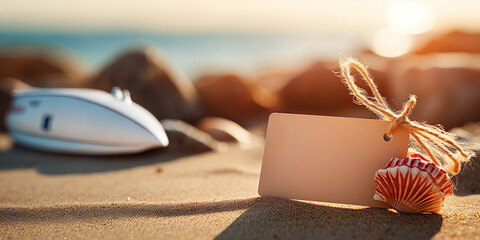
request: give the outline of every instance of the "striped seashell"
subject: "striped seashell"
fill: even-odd
[[[378,170],[375,175],[376,191],[374,197],[375,200],[383,202],[400,212],[409,213],[438,213],[442,209],[444,198],[453,194],[453,184],[445,171],[437,166],[432,162],[428,161],[419,154],[414,154],[409,157],[402,159],[398,158],[394,158],[387,164],[385,168]]]

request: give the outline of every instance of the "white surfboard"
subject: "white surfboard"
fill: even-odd
[[[155,148],[168,146],[169,142],[163,127],[153,115],[141,106],[131,101],[128,90],[121,91],[118,87],[113,87],[111,94],[103,91],[91,89],[41,89],[27,90],[16,92],[9,112],[6,118],[6,124],[12,137],[19,144],[42,150],[66,153],[102,155],[136,153]]]

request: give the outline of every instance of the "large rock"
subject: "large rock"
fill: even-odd
[[[216,116],[226,118],[243,125],[247,125],[260,120],[266,120],[267,116],[276,102],[276,97],[269,91],[258,84],[240,76],[231,74],[219,75],[205,76],[200,78],[195,82],[206,116]]]
[[[11,78],[0,78],[0,132],[2,132],[6,130],[5,122],[4,120],[10,106],[11,102],[13,98],[13,91],[16,90],[22,90],[30,88],[31,86],[17,79]]]
[[[425,44],[416,51],[417,54],[442,53],[451,52],[461,52],[476,53],[480,53],[480,33],[471,33],[456,31],[438,37],[433,39]]]
[[[339,71],[337,63],[325,63],[319,62],[310,67],[291,79],[278,93],[279,99],[279,103],[276,108],[277,111],[286,112],[312,114],[334,114],[341,113],[341,115],[354,116],[364,116],[362,109],[359,112],[359,107],[352,103],[353,99],[345,85],[341,82],[340,77],[335,73]],[[368,69],[379,87],[380,92],[386,97],[390,96],[387,76],[384,72],[372,68]],[[368,90],[366,85],[358,74],[356,83],[361,87]],[[366,109],[364,111],[369,112]]]
[[[31,52],[20,52],[22,53],[11,52],[5,53],[0,53],[0,79],[5,78],[16,78],[36,87],[72,87],[81,86],[83,78],[81,71],[83,68],[79,62],[71,57],[64,55],[51,53]]]
[[[196,90],[190,80],[179,71],[175,69],[168,59],[161,52],[150,49],[140,49],[127,52],[115,58],[113,61],[91,80],[90,85],[92,87],[106,91],[110,91],[112,87],[119,86],[120,88],[129,90],[133,101],[141,105],[150,111],[153,115],[159,119],[179,119],[191,122],[198,120],[199,116],[199,110],[197,107],[197,95]]]
[[[422,56],[407,56],[398,60],[392,67],[390,71],[393,84],[392,89],[394,92],[393,96],[395,100],[399,105],[408,100],[409,95],[413,94],[417,95],[418,99],[416,107],[412,111],[411,119],[419,121],[426,121],[430,124],[439,124],[444,125],[447,129],[473,121],[480,121],[480,111],[477,110],[480,105],[480,55],[468,54],[431,54]]]

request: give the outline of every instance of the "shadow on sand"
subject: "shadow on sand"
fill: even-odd
[[[96,219],[103,219],[107,220],[140,217],[173,217],[206,214],[247,209],[257,202],[259,198],[251,198],[230,200],[206,202],[168,203],[155,204],[143,203],[127,203],[95,204],[65,205],[46,207],[0,207],[0,224],[34,223],[39,224],[45,223],[72,222],[82,221]]]
[[[215,238],[218,239],[357,239],[429,239],[439,232],[442,225],[443,216],[436,214],[429,215],[417,214],[402,214],[383,209],[375,208],[353,209],[333,207],[277,198],[259,198],[239,217],[228,227]]]
[[[217,239],[313,239],[317,238],[350,239],[354,238],[371,239],[429,239],[439,231],[442,225],[442,216],[437,214],[428,215],[416,214],[401,214],[378,208],[351,209],[334,207],[278,198],[249,198],[243,199],[212,202],[198,202],[166,204],[92,204],[67,206],[32,208],[0,208],[0,224],[19,224],[24,223],[43,224],[77,222],[91,219],[106,220],[142,217],[173,217],[204,214],[209,214],[248,209],[215,238]]]
[[[34,168],[39,172],[45,174],[73,174],[88,173],[103,172],[119,170],[146,165],[169,161],[189,155],[180,153],[169,152],[164,149],[155,149],[138,154],[130,155],[104,156],[89,156],[49,153],[30,149],[15,144],[11,149],[0,153],[0,170],[6,170],[22,168]]]

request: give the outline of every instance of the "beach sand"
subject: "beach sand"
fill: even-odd
[[[86,157],[45,153],[14,146],[7,134],[1,134],[0,139],[0,239],[50,238],[59,239],[95,238],[108,239],[156,238],[163,239],[293,239],[318,238],[326,239],[349,238],[390,239],[480,239],[480,217],[479,170],[477,164],[465,170],[471,172],[469,177],[458,178],[456,195],[448,198],[441,213],[428,215],[416,214],[400,214],[390,210],[329,203],[316,203],[274,198],[259,197],[257,192],[263,149],[262,144],[247,150],[235,146],[222,153],[207,153],[190,156],[181,156],[156,150],[134,156]]]

